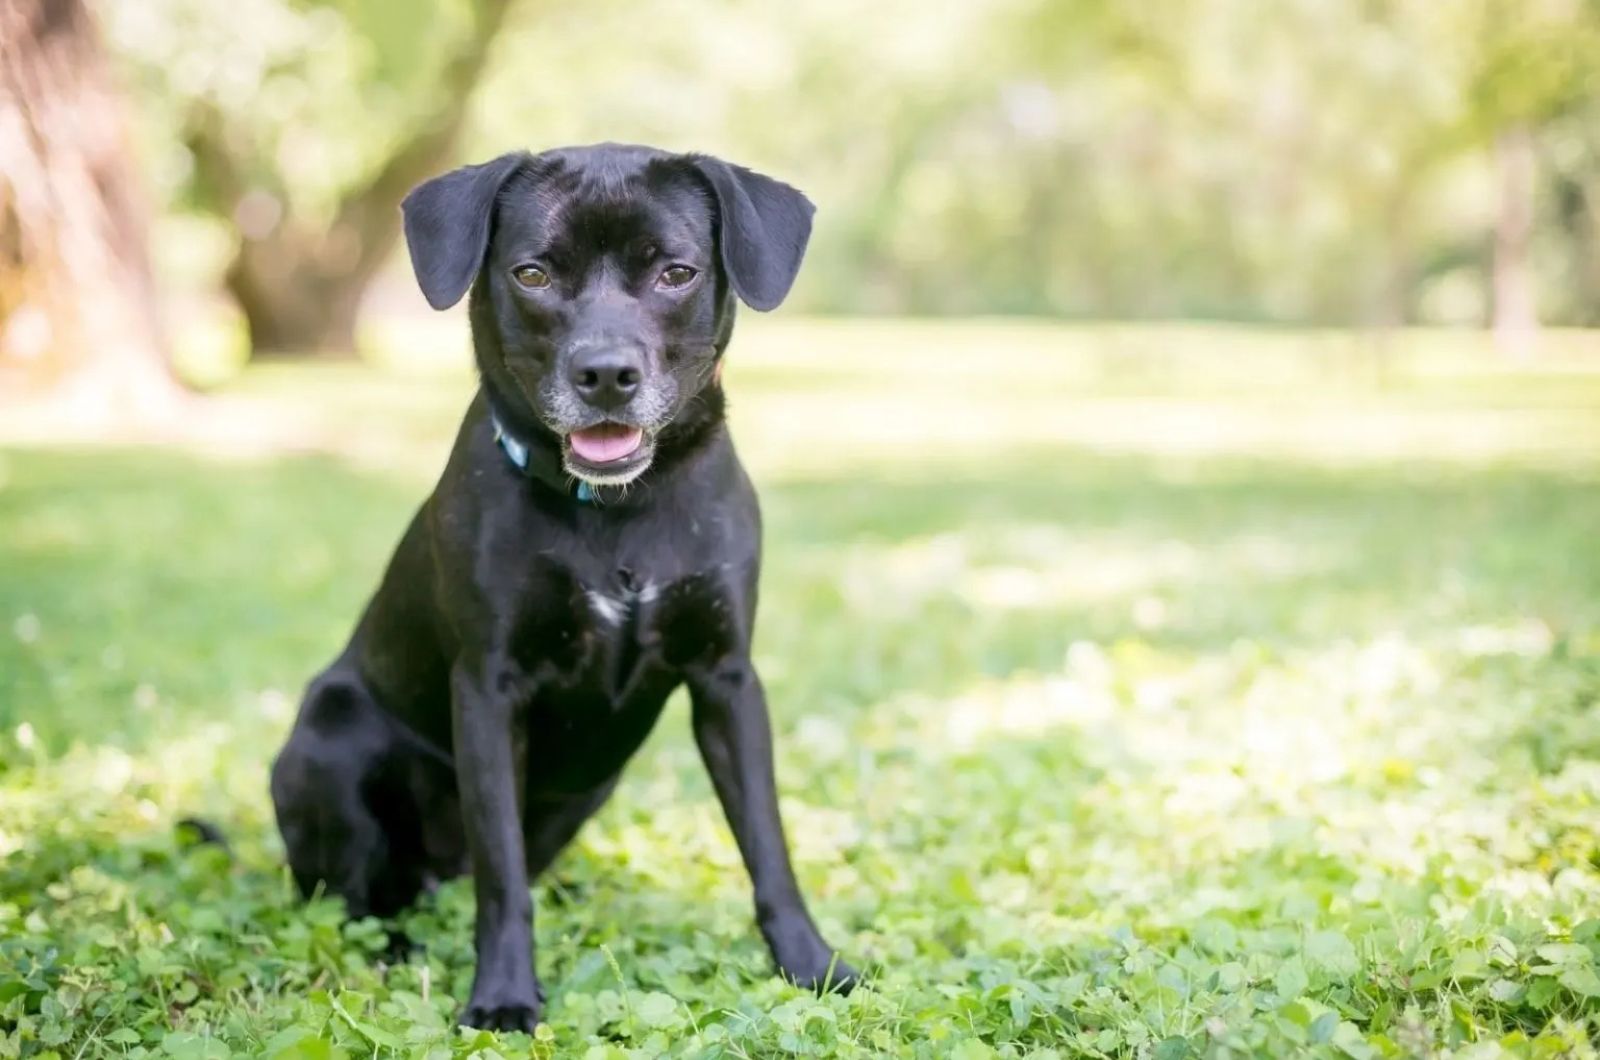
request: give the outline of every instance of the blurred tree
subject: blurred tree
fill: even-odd
[[[361,289],[396,241],[393,207],[408,180],[448,165],[459,126],[462,157],[479,158],[516,146],[617,139],[720,152],[805,186],[823,209],[795,305],[834,312],[1025,313],[1109,317],[1203,317],[1378,326],[1526,318],[1535,306],[1560,322],[1600,316],[1600,0],[1113,0],[811,0],[781,5],[762,0],[591,0],[557,23],[505,13],[510,0],[106,0],[115,42],[144,77],[147,142],[158,181],[176,207],[224,218],[240,236],[228,278],[260,346],[349,348]]]
[[[1535,185],[1537,160],[1534,136],[1527,124],[1513,123],[1497,132],[1493,147],[1499,188],[1492,253],[1492,325],[1497,345],[1504,351],[1522,357],[1529,356],[1539,324],[1532,260]]]
[[[1540,134],[1592,99],[1596,86],[1594,70],[1600,63],[1600,4],[1590,0],[1478,0],[1453,6],[1444,23],[1462,39],[1460,46],[1468,54],[1462,139],[1469,147],[1485,147],[1491,153],[1497,185],[1491,257],[1492,325],[1497,342],[1506,352],[1526,357],[1539,323],[1534,256],[1536,197],[1541,186]]]
[[[223,280],[247,321],[253,352],[354,352],[360,300],[377,271],[396,248],[400,232],[399,202],[413,185],[452,164],[470,98],[513,0],[341,0],[304,4],[283,0],[243,0],[222,6],[195,0],[112,0],[119,42],[166,105],[165,125],[189,152],[174,168],[181,170],[180,196],[190,204],[232,221],[239,240]]]
[[[1551,129],[1550,143],[1546,151],[1553,187],[1547,216],[1538,227],[1543,231],[1553,231],[1568,237],[1557,244],[1554,271],[1545,287],[1555,317],[1581,326],[1600,327],[1600,99],[1592,99],[1563,116]]]
[[[146,203],[131,159],[122,110],[93,21],[81,0],[7,0],[0,4],[0,377],[11,387],[48,388],[77,403],[92,403],[95,411],[147,415],[167,410],[182,392],[167,367],[146,243]]]
[[[119,413],[157,413],[171,406],[180,392],[166,362],[146,247],[146,207],[130,155],[122,111],[93,21],[81,0],[8,0],[0,6],[0,370],[29,387],[55,387],[73,398]]]

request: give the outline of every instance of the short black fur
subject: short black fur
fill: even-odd
[[[794,880],[778,810],[767,706],[750,655],[760,557],[758,502],[724,426],[720,371],[738,296],[759,309],[774,308],[789,291],[809,236],[812,205],[790,186],[710,158],[604,145],[503,158],[443,175],[417,188],[405,202],[405,229],[418,282],[434,307],[451,306],[470,290],[470,322],[481,381],[440,480],[409,526],[345,650],[309,687],[295,726],[272,771],[272,793],[292,872],[307,895],[320,886],[344,898],[351,916],[392,916],[444,878],[471,871],[476,895],[476,979],[461,1019],[470,1026],[532,1029],[544,997],[534,969],[529,885],[604,801],[675,687],[688,685],[694,734],[753,881],[757,922],[783,975],[818,989],[849,989],[857,975],[819,935]],[[602,484],[602,505],[520,474],[497,442],[491,421],[574,476]],[[580,442],[599,431],[639,438],[635,452],[597,463]]]

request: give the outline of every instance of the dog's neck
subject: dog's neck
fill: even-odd
[[[605,487],[597,487],[571,475],[564,468],[560,452],[551,450],[545,446],[535,446],[521,439],[506,426],[490,401],[489,418],[496,442],[511,464],[526,477],[585,504],[602,504],[606,499],[600,491]]]

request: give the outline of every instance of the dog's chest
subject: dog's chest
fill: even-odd
[[[713,661],[735,648],[738,640],[738,625],[730,592],[718,570],[656,579],[622,565],[599,575],[581,576],[566,568],[549,568],[538,575],[542,582],[519,617],[513,648],[524,672],[534,677],[539,696],[555,706],[570,699],[574,708],[590,711],[599,706],[612,711],[626,708],[636,695],[664,681],[674,686],[686,667]]]
[[[687,667],[717,659],[736,647],[739,635],[731,600],[714,575],[695,575],[657,582],[625,571],[617,578],[579,579],[565,572],[552,576],[544,606],[530,609],[518,630],[513,649],[524,673],[532,678],[526,709],[531,747],[538,747],[539,768],[529,774],[545,792],[583,792],[613,775],[645,739]]]

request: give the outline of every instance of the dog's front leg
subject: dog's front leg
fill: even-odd
[[[805,906],[793,873],[777,802],[770,725],[764,691],[748,657],[736,657],[688,675],[695,737],[753,883],[757,921],[781,973],[792,981],[816,990],[849,991],[859,974],[840,959],[821,936]]]
[[[474,983],[460,1022],[476,1028],[533,1030],[539,1021],[543,997],[533,964],[532,906],[527,877],[521,819],[525,794],[527,734],[519,704],[501,690],[500,674],[492,663],[456,667],[451,680],[455,762],[465,830],[472,861],[476,902],[475,940],[476,968]]]

